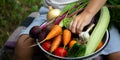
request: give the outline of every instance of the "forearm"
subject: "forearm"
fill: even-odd
[[[92,14],[93,16],[99,11],[101,7],[105,4],[106,0],[90,0],[88,4],[83,12],[86,12]]]

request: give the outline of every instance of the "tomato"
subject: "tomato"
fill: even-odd
[[[60,47],[56,49],[54,53],[56,55],[61,57],[65,57],[67,54],[67,52],[65,48]]]
[[[42,44],[43,49],[46,49],[44,50],[49,51],[51,46],[51,41],[46,41],[43,43]]]

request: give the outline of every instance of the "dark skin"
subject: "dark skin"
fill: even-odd
[[[108,60],[120,60],[120,52],[117,52],[113,53],[108,55]]]
[[[34,41],[35,40],[31,38],[27,41],[25,41],[25,39],[30,36],[28,35],[24,35],[20,36],[20,37],[18,41],[17,40],[15,51],[13,56],[13,60],[32,60],[33,53],[34,49],[29,47],[31,46],[29,45],[32,45]]]

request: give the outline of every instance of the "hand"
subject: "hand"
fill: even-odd
[[[83,12],[74,18],[73,19],[70,24],[69,29],[74,33],[81,33],[84,27],[89,24],[92,19],[93,16],[95,16],[91,13],[87,12]]]

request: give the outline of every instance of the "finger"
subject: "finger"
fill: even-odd
[[[70,31],[72,26],[73,21],[74,20],[72,20],[69,26]]]
[[[77,21],[78,20],[74,19],[72,24],[71,26],[71,30],[73,33],[77,33],[76,32]]]
[[[79,33],[81,33],[82,32],[84,27],[85,27],[85,24],[81,24],[79,29],[78,32]]]
[[[76,28],[77,32],[78,34],[80,30],[81,31],[80,29],[82,22],[80,19],[79,22],[77,24],[77,30]]]

